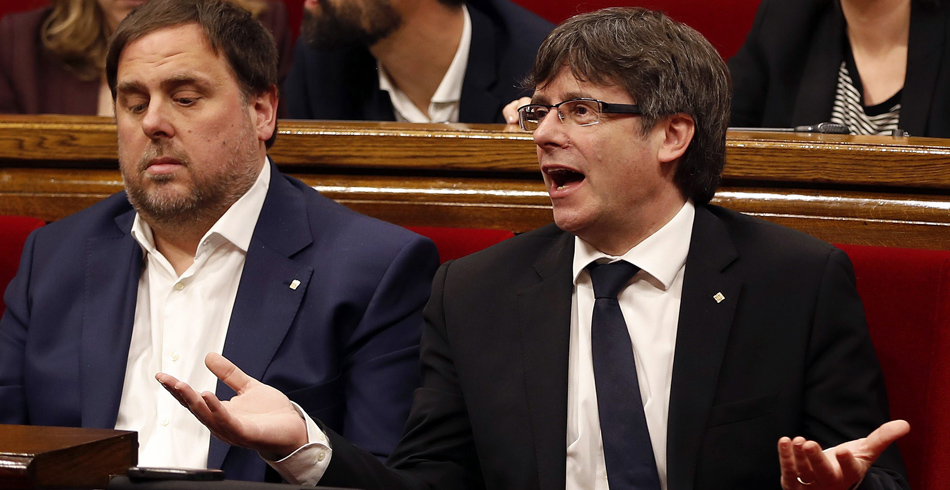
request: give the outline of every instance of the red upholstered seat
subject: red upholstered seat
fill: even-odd
[[[408,227],[411,231],[430,238],[436,244],[442,262],[456,259],[475,252],[514,236],[513,232],[506,230],[459,228],[435,227]]]
[[[0,3],[0,18],[7,14],[17,12],[29,10],[45,6],[49,4],[49,0],[2,0]]]
[[[7,285],[14,276],[18,268],[22,250],[28,234],[46,223],[37,218],[18,216],[0,216],[0,292],[5,292]],[[0,300],[0,316],[5,311],[5,304]]]
[[[574,0],[511,0],[556,24],[578,13],[593,11],[601,8],[620,6],[637,6],[664,11],[671,17],[692,27],[704,35],[719,52],[724,59],[728,59],[735,54],[743,43],[751,27],[756,12],[761,0],[586,0],[582,2]]]
[[[905,419],[912,425],[911,434],[898,442],[907,466],[909,481],[914,490],[945,490],[950,480],[950,252],[863,246],[840,245],[854,263],[858,290],[863,300],[870,332],[884,373],[892,417]]]

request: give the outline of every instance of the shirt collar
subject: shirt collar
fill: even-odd
[[[205,243],[206,239],[217,236],[232,243],[243,251],[247,251],[269,187],[271,172],[269,160],[265,157],[264,165],[257,179],[250,189],[229,208],[204,236],[199,243]],[[157,253],[151,228],[136,211],[131,231],[133,237],[146,253]],[[196,255],[201,251],[200,246]]]
[[[580,238],[575,237],[575,248],[573,264],[573,278],[576,285],[580,274],[591,262],[605,258],[610,262],[622,259],[635,265],[661,283],[664,290],[670,287],[677,273],[685,264],[690,242],[692,227],[695,215],[695,208],[691,200],[688,200],[674,217],[661,228],[621,256],[612,256],[601,252]]]
[[[439,86],[430,101],[429,114],[435,113],[435,104],[456,104],[460,102],[462,89],[469,56],[472,34],[472,23],[468,8],[464,4],[462,7],[464,18],[463,32],[455,55]],[[388,74],[381,63],[377,60],[377,70],[380,89],[389,93],[397,118],[410,122],[459,122],[457,121],[430,121],[409,99],[404,93],[393,85]],[[454,111],[457,119],[458,111]]]

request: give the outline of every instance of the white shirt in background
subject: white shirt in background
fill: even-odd
[[[466,6],[463,5],[464,25],[462,34],[457,51],[439,86],[431,99],[428,109],[428,117],[399,89],[393,85],[382,65],[377,63],[380,89],[389,92],[397,122],[425,123],[435,122],[437,123],[458,122],[459,118],[461,93],[469,56],[472,33],[471,17]]]

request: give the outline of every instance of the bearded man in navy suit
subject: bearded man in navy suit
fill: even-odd
[[[379,458],[386,458],[399,438],[419,376],[418,355],[423,309],[438,260],[433,243],[404,229],[354,213],[280,171],[265,155],[276,134],[277,94],[277,55],[272,36],[244,10],[225,0],[153,0],[128,16],[118,29],[108,57],[107,76],[115,100],[120,166],[127,191],[43,228],[29,237],[17,275],[5,293],[6,313],[0,321],[0,422],[138,430],[141,465],[223,468],[230,479],[260,480],[280,478],[254,452],[222,443],[164,392],[153,376],[168,370],[225,399],[235,393],[206,372],[203,361],[207,351],[225,354],[296,401],[298,407],[364,445]]]
[[[519,83],[529,70],[540,43],[553,26],[549,22],[508,0],[322,0],[305,2],[301,38],[297,45],[291,71],[285,84],[289,117],[300,119],[484,123],[502,122],[502,107],[509,101],[525,94]]]

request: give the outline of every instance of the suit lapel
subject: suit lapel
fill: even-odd
[[[947,16],[938,14],[916,2],[912,2],[911,25],[909,37],[907,69],[904,88],[901,94],[901,110],[899,127],[914,136],[924,136],[926,131],[938,75],[941,65],[935,60],[942,60],[945,48],[944,43],[947,26]]]
[[[669,490],[689,490],[694,488],[694,478],[701,441],[716,390],[717,380],[741,288],[741,281],[724,271],[738,256],[731,239],[721,222],[704,206],[697,206],[689,253],[687,258],[673,367],[668,426],[667,457]]]
[[[80,378],[82,398],[82,427],[113,429],[116,422],[130,346],[136,304],[138,284],[143,265],[141,249],[130,234],[135,211],[129,211],[115,218],[117,227],[115,235],[91,238],[86,241],[85,287],[84,285],[80,358]]]
[[[543,489],[563,489],[565,484],[566,458],[567,390],[569,342],[571,315],[573,236],[562,232],[546,250],[535,266],[537,282],[518,294],[519,315],[524,362],[526,390],[538,465],[539,487]]]
[[[303,195],[272,165],[272,175],[270,187],[250,244],[233,309],[223,351],[224,355],[250,376],[260,380],[293,322],[312,276],[313,268],[290,259],[293,255],[312,243],[308,213]],[[220,468],[230,446],[212,437],[208,464],[210,468]],[[226,400],[235,395],[234,391],[219,381],[215,392],[219,399]]]
[[[842,41],[845,37],[845,21],[839,7],[833,5],[834,10],[831,15],[821,16],[821,20],[815,28],[815,32],[804,69],[791,120],[793,126],[813,124],[829,121],[837,87],[838,72],[843,59]]]
[[[496,86],[497,77],[495,36],[493,30],[493,24],[487,16],[475,8],[469,8],[472,25],[472,35],[468,60],[463,83],[460,101],[460,121],[501,122],[501,110],[504,104],[510,101],[502,100],[491,90]]]

